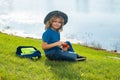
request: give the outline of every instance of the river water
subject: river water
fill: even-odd
[[[103,48],[109,50],[115,50],[120,51],[120,5],[120,1],[118,0],[58,0],[33,0],[35,1],[31,0],[1,0],[0,3],[0,31],[7,33],[12,34],[19,36],[28,37],[41,38],[42,34],[44,31],[44,27],[43,20],[47,13],[53,10],[60,10],[64,12],[68,15],[69,19],[67,24],[64,27],[63,33],[62,31],[61,33],[61,39],[64,40],[68,40],[74,43],[82,43],[82,44],[96,47]]]

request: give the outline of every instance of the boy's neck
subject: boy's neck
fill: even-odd
[[[57,31],[58,31],[58,30],[51,27],[52,30]]]

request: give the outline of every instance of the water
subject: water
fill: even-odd
[[[91,46],[100,47],[101,47],[108,50],[116,50],[120,51],[120,21],[120,1],[118,0],[69,0],[59,0],[61,1],[53,0],[49,1],[49,0],[25,0],[11,0],[5,1],[7,0],[1,0],[0,3],[0,31],[19,36],[28,37],[41,38],[42,34],[44,31],[44,27],[43,20],[47,13],[53,10],[60,10],[68,14],[69,20],[69,22],[64,26],[64,30],[61,34],[62,41],[63,40],[69,40],[72,42],[80,43]],[[69,1],[69,6],[68,4]],[[4,2],[4,6],[3,4]]]

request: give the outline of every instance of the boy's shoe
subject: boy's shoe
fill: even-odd
[[[87,59],[85,58],[77,58],[76,61],[85,61]]]
[[[82,61],[86,60],[86,57],[82,56],[77,56],[76,62],[77,61]]]

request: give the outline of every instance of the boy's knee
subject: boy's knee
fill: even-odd
[[[66,43],[70,45],[71,44],[70,41],[66,41]]]

